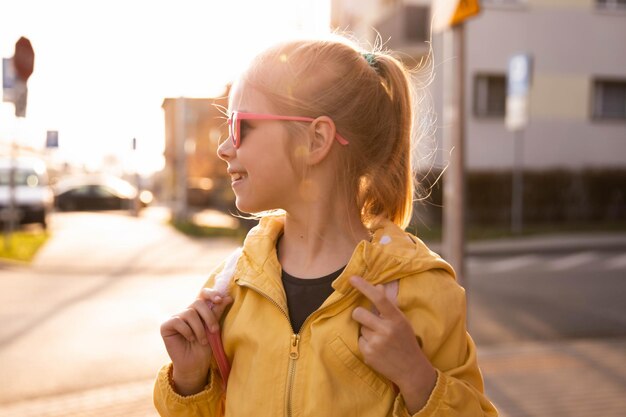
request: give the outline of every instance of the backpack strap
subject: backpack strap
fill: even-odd
[[[225,262],[223,269],[216,276],[214,285],[214,289],[218,290],[223,296],[226,296],[234,275],[237,262],[243,250],[240,246],[228,256]],[[208,341],[215,359],[224,385],[224,390],[226,388],[230,371],[230,365],[224,350],[221,338],[221,333],[211,333],[206,328]],[[211,302],[207,302],[210,308],[214,307]]]

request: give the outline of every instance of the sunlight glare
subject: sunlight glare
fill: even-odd
[[[145,174],[158,170],[163,165],[164,127],[162,101],[169,97],[213,97],[222,93],[227,83],[232,82],[250,59],[263,48],[275,42],[296,36],[318,35],[329,32],[329,5],[327,1],[243,0],[216,2],[184,0],[175,3],[163,1],[128,1],[24,0],[4,4],[0,9],[0,56],[12,57],[15,43],[20,36],[29,37],[35,51],[35,70],[29,81],[27,117],[20,123],[15,120],[12,103],[0,104],[0,153],[5,153],[12,141],[44,152],[46,130],[59,130],[59,150],[45,150],[59,160],[99,169],[104,161],[118,161],[123,167],[130,164],[124,161],[132,156],[132,137],[137,138],[137,153],[141,155],[137,169]]]

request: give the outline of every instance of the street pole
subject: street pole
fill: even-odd
[[[443,201],[443,250],[446,258],[455,270],[459,284],[466,286],[464,254],[465,226],[464,217],[465,195],[464,173],[465,169],[464,153],[464,98],[463,94],[464,86],[464,22],[446,29],[443,33],[444,57],[443,81],[444,85],[443,100],[443,146],[445,151],[449,153],[450,160],[443,177],[444,182]]]
[[[520,234],[523,229],[523,129],[519,129],[514,132],[514,154],[512,182],[512,194],[511,217],[511,229],[513,234]]]
[[[524,132],[529,120],[529,101],[528,97],[532,78],[533,60],[531,55],[526,53],[514,54],[509,60],[507,76],[507,90],[505,124],[506,128],[514,133],[513,140],[512,189],[511,206],[511,233],[516,234],[522,233],[523,225],[523,170]]]
[[[176,101],[176,110],[175,114],[176,126],[176,163],[174,168],[175,184],[174,219],[177,222],[187,221],[187,153],[185,147],[187,137],[186,126],[187,117],[186,100],[184,97],[179,97]]]
[[[133,168],[134,174],[134,180],[136,188],[136,193],[133,200],[131,214],[135,217],[139,217],[140,207],[140,194],[141,190],[140,185],[140,179],[138,170],[139,160],[137,149],[137,141],[135,137],[132,140]]]

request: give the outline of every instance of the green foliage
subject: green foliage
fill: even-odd
[[[180,232],[191,237],[205,238],[226,237],[230,237],[242,240],[243,241],[247,231],[240,228],[235,229],[223,227],[202,226],[189,221],[181,222],[172,221],[170,224]]]

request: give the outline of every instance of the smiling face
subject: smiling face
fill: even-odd
[[[276,209],[288,209],[294,202],[298,195],[298,181],[288,157],[287,142],[289,138],[285,124],[290,122],[271,120],[241,120],[240,125],[241,145],[236,150],[230,138],[222,143],[218,150],[218,156],[227,163],[232,187],[236,197],[236,205],[239,210],[246,213],[256,213]],[[229,111],[235,111],[272,114],[273,112],[264,96],[244,83],[236,83],[231,92]]]

